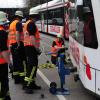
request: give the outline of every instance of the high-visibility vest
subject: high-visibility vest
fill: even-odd
[[[0,54],[0,64],[4,64],[7,63],[7,62],[2,55],[1,51]],[[4,30],[4,28],[2,27],[0,27],[0,30]]]
[[[10,45],[17,42],[16,39],[16,25],[19,21],[18,20],[14,20],[10,25],[9,30],[10,31],[8,36],[9,40],[9,45]],[[18,41],[23,41],[23,32],[21,32],[20,35],[20,40]]]
[[[30,37],[29,32],[27,30],[27,25],[31,22],[33,21],[31,20],[29,20],[25,23],[24,28],[24,46],[34,46],[34,45],[31,40]],[[38,48],[40,45],[39,46],[40,42],[40,34],[38,30],[38,28],[36,29],[35,38],[35,42],[37,45]]]
[[[51,52],[55,54],[53,54],[51,55],[56,57],[57,55],[57,53],[55,53],[59,50],[54,47],[51,47]],[[62,47],[62,43],[64,42],[59,42],[56,38],[55,42],[57,47]]]

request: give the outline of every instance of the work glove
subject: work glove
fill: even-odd
[[[37,55],[40,55],[42,53],[41,49],[37,48],[36,49]]]
[[[9,64],[10,73],[13,73],[14,68],[12,63]]]

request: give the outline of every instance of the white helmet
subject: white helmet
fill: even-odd
[[[21,11],[17,11],[16,10],[15,15],[22,17],[23,17],[23,12]]]
[[[5,13],[1,11],[0,12],[0,25],[3,25],[7,23],[7,18],[6,13]]]
[[[62,38],[62,35],[61,34],[57,34],[58,39],[59,38]]]
[[[34,15],[38,14],[38,11],[36,10],[30,10],[29,13],[29,15]]]

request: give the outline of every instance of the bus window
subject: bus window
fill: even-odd
[[[48,10],[48,20],[52,20],[47,23],[50,25],[61,25],[61,27],[64,23],[63,22],[63,14],[64,12],[62,7],[59,8]]]
[[[83,7],[83,15],[84,21],[83,19],[84,23],[83,31],[84,35],[84,46],[96,49],[98,46],[97,38],[96,33],[95,24],[92,10],[88,7]]]
[[[81,33],[82,32],[78,32],[79,30],[79,26],[78,28],[79,24],[79,18],[77,16],[77,12],[75,7],[71,7],[73,8],[69,8],[68,12],[69,18],[69,22],[68,20],[69,26],[69,30],[70,34],[73,38],[79,42],[81,42],[79,41],[83,39],[80,39]]]

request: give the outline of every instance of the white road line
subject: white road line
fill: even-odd
[[[38,72],[38,74],[48,86],[49,88],[50,83],[51,83],[45,75],[38,69],[37,74]],[[59,100],[68,100],[62,95],[55,95],[57,96]]]

